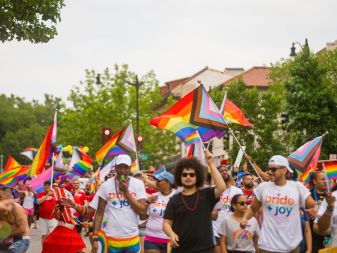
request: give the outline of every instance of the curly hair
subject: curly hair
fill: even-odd
[[[205,175],[204,171],[204,167],[200,162],[199,160],[194,157],[190,157],[192,158],[185,158],[180,160],[176,165],[174,171],[174,175],[175,181],[177,186],[182,186],[181,178],[183,170],[186,169],[192,169],[195,171],[196,177],[196,187],[198,188],[203,186],[204,182]]]
[[[314,183],[315,180],[317,180],[317,178],[320,173],[325,173],[322,171],[315,171],[315,172],[311,174],[309,180],[309,186],[311,191],[315,186]]]

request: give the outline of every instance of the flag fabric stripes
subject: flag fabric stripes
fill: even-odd
[[[20,165],[12,156],[8,156],[8,158],[6,164],[4,168],[4,171],[7,171],[12,169],[13,168],[19,167]]]
[[[199,135],[197,131],[194,131],[194,132],[186,137],[184,141],[185,145],[190,145],[196,143],[201,142]]]
[[[322,142],[322,136],[320,136],[306,143],[299,148],[291,154],[288,156],[288,160],[291,167],[300,171],[303,172],[311,167],[314,170],[316,170],[317,163],[319,158],[321,142]],[[314,161],[313,161],[314,156],[318,160]],[[319,150],[318,153],[315,151]]]
[[[57,110],[54,115],[53,129],[51,139],[51,144],[55,144],[56,143],[57,133]]]
[[[165,112],[160,115],[155,117],[150,120],[150,124],[160,129],[168,130],[174,133],[183,141],[196,130],[197,130],[202,140],[207,141],[215,137],[222,137],[224,132],[228,127],[223,117],[203,86],[200,85],[177,102]]]
[[[134,135],[132,126],[131,124],[117,132],[114,136],[101,147],[96,153],[96,160],[100,166],[103,162],[103,160],[114,156],[122,154],[126,154],[134,152],[136,152],[136,147]]]
[[[22,155],[27,157],[28,159],[33,160],[37,154],[38,150],[39,149],[29,147],[27,148],[26,148],[21,152],[19,153]]]
[[[243,112],[240,108],[227,98],[226,99],[226,94],[225,96],[222,103],[220,111],[226,121],[229,123],[239,124],[245,126],[252,126],[252,125],[245,116]]]
[[[41,144],[37,154],[34,159],[32,163],[31,168],[29,174],[30,176],[34,176],[39,174],[43,172],[45,170],[45,166],[51,154],[51,141],[53,129],[53,124],[52,124],[49,129],[44,139]]]
[[[73,172],[75,175],[82,176],[86,174],[90,169],[93,162],[92,158],[85,153],[81,151],[76,148],[74,148],[74,154],[72,155],[76,155],[77,153],[78,159],[78,160],[72,167]]]
[[[324,169],[329,180],[333,179],[336,180],[337,178],[337,160],[333,160],[335,161],[322,161],[322,164],[324,164],[323,169]]]

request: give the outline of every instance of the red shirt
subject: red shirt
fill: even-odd
[[[253,201],[253,190],[246,190],[242,189],[244,194],[247,198],[247,199],[250,204],[251,205]]]
[[[84,192],[80,190],[80,191],[75,194],[74,192],[74,202],[77,204],[79,204],[83,206],[85,203],[85,202],[87,199],[85,192]],[[79,217],[79,213],[77,212],[76,212],[73,214],[77,217]]]
[[[39,217],[46,219],[53,219],[54,217],[53,213],[56,205],[56,202],[53,196],[48,196],[46,200],[42,203],[39,206]],[[47,195],[45,192],[41,192],[37,194],[37,199],[39,199]]]

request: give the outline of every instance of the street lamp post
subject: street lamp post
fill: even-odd
[[[292,57],[296,56],[296,51],[295,44],[299,45],[301,49],[302,50],[303,50],[303,46],[298,42],[292,42],[292,47],[290,48],[291,52],[290,53],[290,57]],[[309,40],[305,39],[305,44],[303,45],[308,46],[308,41]]]
[[[126,80],[124,80],[124,82],[132,86],[135,86],[136,88],[136,136],[140,135],[139,134],[139,87],[145,83],[139,81],[137,74],[135,78],[135,83],[132,83]]]

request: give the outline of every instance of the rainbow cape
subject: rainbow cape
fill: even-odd
[[[228,123],[232,123],[239,124],[245,126],[252,126],[252,125],[245,116],[242,110],[227,98],[226,99],[226,94],[225,96],[222,103],[220,111],[222,114],[224,118]]]
[[[4,168],[4,171],[7,171],[12,169],[13,168],[19,167],[20,165],[12,156],[8,156],[8,158],[6,164]]]
[[[43,172],[45,170],[45,166],[51,154],[51,145],[53,128],[54,124],[52,124],[49,129],[44,139],[41,144],[37,154],[34,159],[31,166],[29,173],[30,176],[34,176],[39,174]]]
[[[320,136],[306,143],[299,148],[291,154],[288,156],[288,160],[291,167],[300,171],[303,172],[311,168],[316,171],[317,164],[319,157],[321,144],[322,140],[322,136]]]
[[[93,162],[93,159],[85,153],[82,151],[81,151],[75,147],[74,150],[73,157],[76,156],[77,161],[75,161],[73,165],[72,166],[73,172],[75,175],[82,176],[86,174],[90,169]]]
[[[165,112],[158,116],[151,119],[150,124],[160,129],[168,130],[174,133],[183,141],[196,130],[197,130],[203,142],[215,137],[222,137],[225,130],[228,128],[227,123],[210,97],[204,87],[200,85],[177,102]]]
[[[131,124],[119,131],[97,151],[96,155],[96,159],[100,166],[103,162],[103,160],[120,154],[125,154],[129,153],[136,152],[136,147],[134,135],[132,126]]]

